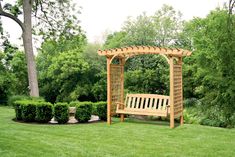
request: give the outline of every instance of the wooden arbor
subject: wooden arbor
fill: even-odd
[[[160,54],[166,59],[170,66],[170,100],[169,104],[170,106],[170,110],[166,112],[170,114],[170,127],[174,129],[174,119],[180,117],[181,124],[183,124],[183,97],[182,74],[182,56],[190,56],[191,52],[187,50],[177,49],[164,48],[148,46],[135,46],[133,47],[127,47],[115,49],[107,50],[98,50],[98,54],[102,56],[106,56],[107,60],[107,119],[107,123],[111,125],[111,116],[116,114],[117,103],[124,103],[124,69],[125,61],[129,58],[137,55],[150,54]],[[113,59],[118,59],[118,63],[112,63]],[[125,115],[121,114],[121,121],[124,121],[124,116]],[[144,112],[148,109],[140,109]],[[151,102],[152,100],[146,100]],[[147,98],[151,99],[151,97]]]

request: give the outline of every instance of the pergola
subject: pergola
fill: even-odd
[[[191,52],[187,50],[179,49],[163,48],[151,46],[129,46],[131,47],[126,47],[114,49],[106,50],[98,50],[98,54],[102,56],[106,56],[107,60],[107,123],[111,125],[111,116],[116,114],[117,102],[124,103],[124,67],[126,60],[137,55],[158,54],[163,56],[167,61],[169,65],[170,69],[170,95],[169,99],[170,103],[170,108],[168,112],[170,115],[170,127],[173,128],[174,126],[174,119],[180,117],[181,124],[183,124],[183,102],[182,67],[182,57],[191,55]],[[121,114],[121,121],[124,121],[124,116],[125,115]],[[113,62],[114,59],[119,61]]]

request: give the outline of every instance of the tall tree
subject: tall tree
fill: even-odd
[[[28,79],[29,83],[30,95],[33,96],[38,97],[39,95],[38,84],[37,75],[36,66],[34,58],[33,50],[32,37],[32,17],[31,19],[32,12],[33,0],[23,0],[23,16],[24,21],[23,22],[18,18],[18,14],[21,12],[17,9],[16,9],[18,6],[11,7],[10,4],[6,4],[3,8],[2,5],[1,1],[0,3],[0,15],[3,16],[7,17],[13,20],[20,26],[22,30],[22,34],[24,49],[26,56],[28,72]],[[7,10],[10,10],[10,12],[7,12]]]
[[[3,1],[0,1],[0,16],[4,16],[9,18],[13,20],[21,27],[22,31],[22,35],[24,48],[26,56],[28,72],[28,79],[30,91],[30,96],[39,96],[38,84],[36,66],[35,64],[33,50],[32,33],[42,36],[42,39],[51,39],[66,38],[77,31],[80,31],[80,26],[78,25],[79,21],[74,14],[77,14],[75,7],[69,0],[64,1],[50,0],[49,1],[45,0],[17,0],[15,4],[11,4],[10,2],[5,2],[3,6]],[[23,21],[21,21],[19,17],[23,13]],[[32,25],[32,20],[34,20],[34,25]]]

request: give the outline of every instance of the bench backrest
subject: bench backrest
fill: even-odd
[[[169,96],[153,94],[128,94],[126,95],[125,104],[125,108],[128,109],[132,109],[149,110],[166,110],[167,105],[170,105],[170,98]]]

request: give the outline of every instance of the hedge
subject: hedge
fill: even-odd
[[[92,102],[79,102],[79,104],[77,104],[76,109],[75,117],[78,121],[82,123],[87,122],[90,120],[92,111]]]
[[[38,102],[36,108],[36,121],[42,123],[46,123],[50,121],[53,117],[53,107],[51,103],[47,102]]]
[[[73,101],[69,103],[70,108],[71,107],[75,107],[82,102],[77,101]]]
[[[55,119],[59,124],[63,124],[68,122],[69,118],[69,107],[67,103],[56,103],[54,107],[54,117]]]
[[[20,101],[16,101],[14,104],[15,113],[16,117],[16,120],[22,120],[22,116],[21,103]]]
[[[26,100],[22,100],[21,103],[21,112],[22,120],[27,122],[31,122],[35,121],[36,113],[36,108],[37,102]]]
[[[107,102],[96,102],[96,104],[95,102],[93,106],[96,106],[96,112],[99,117],[100,120],[102,120],[106,121],[107,119]]]

